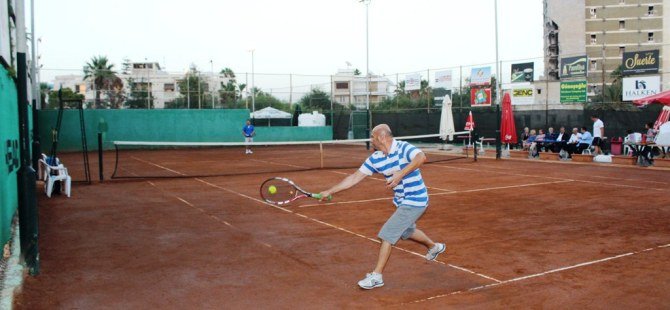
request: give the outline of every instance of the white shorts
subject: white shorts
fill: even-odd
[[[245,142],[248,143],[252,143],[253,141],[253,137],[245,137]]]

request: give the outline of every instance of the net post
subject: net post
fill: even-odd
[[[115,150],[115,161],[114,170],[111,177],[112,179],[115,178],[117,172],[119,157],[119,151],[118,146],[115,142],[114,144]]]
[[[478,151],[477,146],[477,142],[479,138],[478,135],[479,134],[475,131],[473,135],[473,157],[475,162],[477,162]]]
[[[98,132],[97,136],[98,140],[98,149],[99,177],[100,182],[103,182],[104,178],[103,169],[103,148],[102,137],[102,133]]]
[[[323,147],[323,143],[321,142],[319,142],[320,158],[320,168],[322,169],[324,168],[324,164]]]

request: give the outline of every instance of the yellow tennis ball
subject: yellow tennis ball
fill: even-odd
[[[275,194],[277,192],[277,188],[273,185],[272,185],[268,187],[268,192],[271,194]]]

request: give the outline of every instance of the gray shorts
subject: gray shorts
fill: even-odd
[[[416,222],[426,210],[426,208],[419,208],[400,205],[383,226],[379,232],[378,237],[383,240],[395,245],[400,238],[404,240],[409,238],[414,232],[416,228]]]

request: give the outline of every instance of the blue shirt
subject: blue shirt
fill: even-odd
[[[245,125],[243,128],[243,132],[245,137],[252,137],[252,135],[254,131],[254,126],[252,125]]]
[[[391,179],[394,173],[403,169],[422,151],[405,141],[398,141],[394,139],[388,155],[380,151],[376,151],[366,159],[359,169],[361,173],[370,176],[376,173],[383,174],[387,181]],[[420,208],[425,208],[428,204],[428,193],[419,169],[417,169],[404,176],[394,190],[394,197],[393,201],[396,206],[404,206]]]
[[[579,139],[579,143],[582,144],[582,143],[591,145],[590,144],[592,143],[593,139],[592,135],[588,131],[584,131],[586,132],[582,133],[580,138]]]

